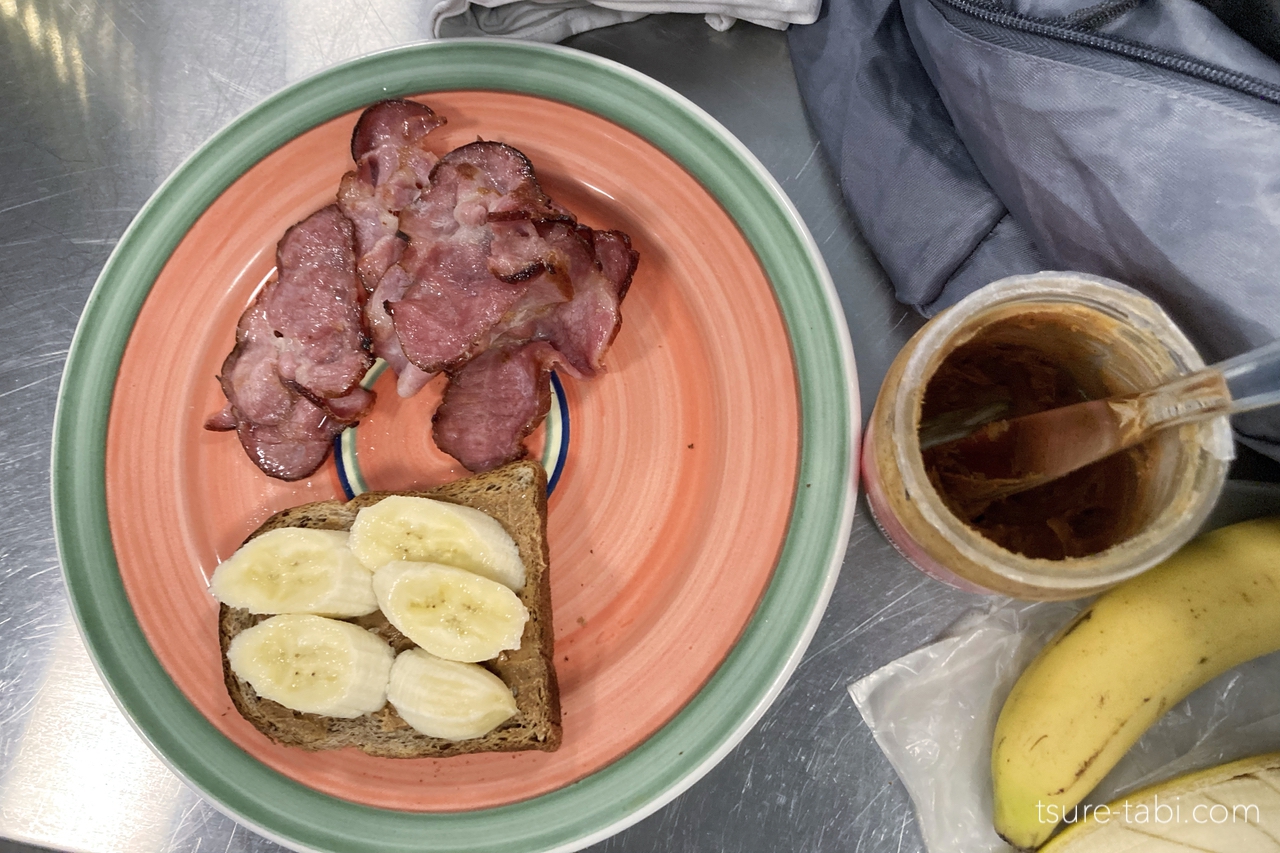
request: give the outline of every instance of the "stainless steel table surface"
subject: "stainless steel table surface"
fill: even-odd
[[[340,60],[427,37],[422,7],[411,0],[207,0],[199,4],[148,0],[0,0],[0,341],[0,508],[0,852],[30,844],[75,851],[275,851],[279,847],[225,817],[175,777],[135,733],[103,688],[73,624],[53,542],[48,483],[50,435],[60,374],[75,325],[97,275],[124,228],[163,179],[199,145],[237,115],[283,86]],[[978,598],[949,589],[912,570],[877,531],[860,502],[841,578],[816,636],[793,678],[761,722],[719,766],[660,811],[593,849],[624,851],[921,851],[909,800],[845,692],[847,683],[927,641]],[[895,303],[885,277],[841,206],[838,189],[802,110],[783,34],[745,24],[717,34],[697,16],[658,16],[573,37],[568,45],[628,64],[687,95],[730,129],[757,155],[795,202],[825,256],[847,315],[856,355],[865,418],[890,359],[922,321]],[[1280,507],[1274,487],[1246,487],[1242,512]]]

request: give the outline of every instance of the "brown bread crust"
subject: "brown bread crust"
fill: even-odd
[[[411,728],[389,704],[375,713],[350,720],[297,712],[259,696],[232,672],[225,655],[233,636],[268,617],[221,605],[219,623],[225,685],[237,710],[262,733],[276,742],[313,751],[353,747],[375,756],[397,758],[444,757],[471,753],[558,749],[562,736],[558,688],[553,660],[553,637],[546,528],[546,476],[540,464],[525,460],[423,492],[367,492],[348,502],[324,501],[286,509],[266,520],[246,541],[280,526],[348,530],[358,510],[394,493],[428,497],[474,507],[497,519],[515,540],[526,569],[526,583],[519,595],[530,614],[519,648],[483,664],[513,689],[518,713],[485,736],[458,742],[429,737]],[[397,653],[413,645],[378,612],[348,620],[372,630],[391,644]]]

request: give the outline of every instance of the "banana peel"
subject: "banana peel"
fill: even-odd
[[[1251,757],[1190,774],[1146,788],[1102,806],[1078,810],[1079,818],[1040,849],[1040,853],[1255,853],[1275,853],[1280,850],[1280,752]]]
[[[1210,679],[1246,661],[1280,649],[1280,517],[1243,522],[1198,537],[1160,565],[1104,593],[1067,625],[1037,656],[1019,678],[1004,705],[994,731],[992,757],[994,822],[997,833],[1016,848],[1029,851],[1040,846],[1140,737],[1167,710]]]

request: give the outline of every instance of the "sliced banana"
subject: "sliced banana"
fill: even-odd
[[[347,532],[298,528],[277,528],[249,541],[217,567],[210,581],[210,591],[220,602],[258,614],[303,613],[341,617],[366,615],[378,608],[372,585],[372,575],[349,549]]]
[[[350,531],[350,547],[365,566],[373,571],[393,560],[439,563],[469,570],[518,591],[525,585],[525,571],[516,543],[497,520],[476,509],[421,497],[393,495],[360,510]]]
[[[226,656],[234,673],[249,683],[259,695],[297,711],[350,719],[378,710],[386,703],[386,694],[394,653],[389,645],[370,632],[351,623],[308,614],[286,614],[272,617],[239,633],[231,642]]]
[[[374,572],[373,583],[379,606],[389,621],[414,643],[440,658],[453,661],[476,662],[492,659],[504,650],[519,648],[522,633],[529,614],[522,602],[510,589],[494,581],[460,568],[433,563],[393,561]]]
[[[484,736],[517,712],[517,706],[510,689],[494,674],[478,664],[443,660],[418,647],[401,653],[391,668],[388,700],[404,720],[416,730],[425,735],[456,741]]]

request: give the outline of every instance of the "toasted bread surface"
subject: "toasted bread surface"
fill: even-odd
[[[469,753],[531,750],[552,751],[558,748],[562,737],[558,688],[553,660],[553,636],[546,527],[546,477],[541,465],[531,461],[520,461],[423,492],[367,492],[348,502],[326,501],[290,508],[273,515],[245,540],[282,526],[340,530],[349,530],[358,511],[392,494],[405,494],[452,502],[479,509],[499,521],[516,542],[526,570],[526,583],[519,595],[530,615],[519,647],[483,664],[512,689],[518,710],[514,716],[483,737],[455,742],[423,735],[409,726],[389,703],[375,713],[348,720],[298,712],[260,696],[231,670],[226,657],[231,640],[241,631],[269,617],[221,605],[219,630],[226,687],[236,709],[264,735],[280,743],[314,751],[353,747],[375,756],[398,758],[443,757]],[[413,646],[379,611],[371,615],[347,620],[372,630],[388,641],[397,653]]]

